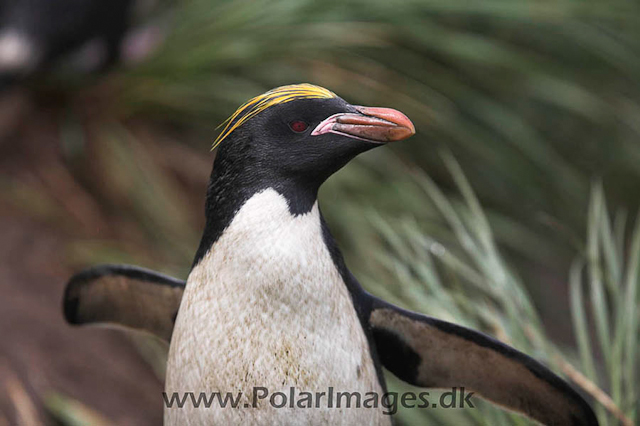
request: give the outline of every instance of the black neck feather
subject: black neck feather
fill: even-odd
[[[228,226],[242,206],[255,194],[269,188],[274,189],[287,200],[290,213],[294,216],[307,213],[311,210],[316,200],[320,182],[313,178],[288,176],[276,172],[274,167],[267,165],[261,165],[259,159],[248,158],[249,153],[228,152],[221,147],[215,161],[208,186],[205,207],[206,222],[204,232],[191,268],[195,267]]]

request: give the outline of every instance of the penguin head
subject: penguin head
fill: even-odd
[[[327,89],[307,84],[300,84],[276,88],[245,103],[227,121],[213,148],[220,146],[216,161],[231,161],[240,162],[245,170],[257,176],[266,176],[270,179],[290,179],[318,186],[358,154],[390,142],[406,139],[415,133],[415,128],[409,119],[401,112],[388,108],[374,108],[351,105]]]

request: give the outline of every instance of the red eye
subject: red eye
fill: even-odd
[[[303,132],[308,128],[308,124],[303,121],[297,120],[296,121],[292,121],[289,125],[291,129],[295,132],[299,133]]]

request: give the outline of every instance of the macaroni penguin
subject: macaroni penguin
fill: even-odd
[[[186,282],[135,266],[101,265],[81,272],[70,279],[64,295],[64,316],[70,324],[110,324],[145,331],[170,343],[165,390],[167,394],[190,392],[242,392],[239,408],[165,407],[165,425],[232,424],[392,424],[393,418],[379,409],[320,406],[304,409],[288,405],[279,409],[255,395],[255,388],[276,392],[320,392],[328,389],[377,395],[386,392],[382,366],[410,385],[428,388],[463,387],[496,404],[549,425],[598,425],[590,406],[568,384],[536,360],[480,332],[399,308],[366,292],[348,270],[318,206],[317,191],[324,181],[358,154],[390,142],[406,139],[416,132],[408,117],[393,109],[350,105],[331,91],[308,83],[279,87],[245,102],[227,121],[213,146],[218,148],[207,192],[205,229]]]

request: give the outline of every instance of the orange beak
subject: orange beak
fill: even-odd
[[[310,135],[318,135],[328,133],[333,133],[371,142],[380,143],[384,143],[403,140],[415,134],[415,128],[413,124],[406,115],[396,110],[388,108],[355,106],[359,113],[343,113],[332,115],[319,124]]]

